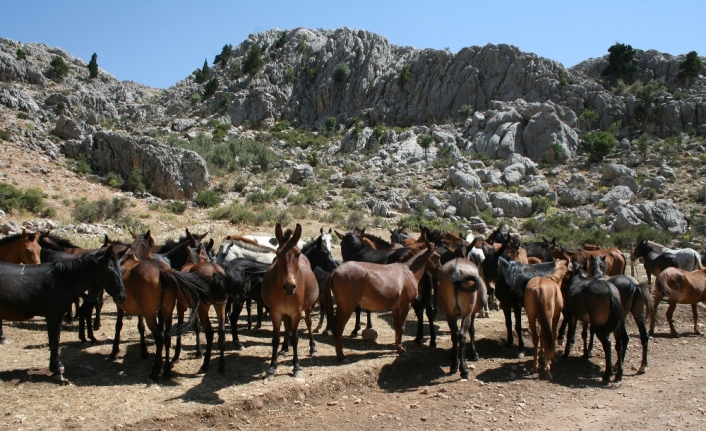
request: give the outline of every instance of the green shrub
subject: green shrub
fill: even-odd
[[[565,150],[563,146],[558,142],[554,142],[551,146],[549,150],[546,155],[546,159],[549,163],[554,164],[558,164],[563,162],[567,159]]]
[[[399,85],[402,87],[408,82],[411,74],[411,69],[409,65],[405,64],[400,71],[399,74],[398,81],[399,79]]]
[[[273,126],[270,130],[272,132],[281,132],[291,127],[291,123],[287,120],[281,120]]]
[[[287,197],[289,193],[289,191],[285,186],[281,185],[277,185],[273,191],[272,190],[272,194],[273,198],[278,199],[282,199]]]
[[[627,79],[631,79],[632,75],[636,70],[636,61],[634,60],[635,50],[629,45],[628,45],[617,42],[608,49],[609,53],[608,65],[603,72],[603,75],[613,75],[619,78]]]
[[[27,55],[25,51],[24,51],[20,48],[19,47],[16,51],[16,55],[17,59],[22,60],[26,60]]]
[[[630,230],[621,232],[613,233],[610,238],[612,245],[622,250],[627,250],[634,246],[639,242],[643,240],[656,242],[662,244],[669,244],[673,239],[673,235],[666,231],[656,229],[646,224],[642,224]]]
[[[319,164],[319,158],[317,153],[316,152],[307,153],[305,157],[308,164],[313,167],[317,167]]]
[[[217,120],[215,120],[211,123],[214,127],[212,134],[212,140],[215,142],[223,142],[227,133],[230,128],[230,124],[221,123]]]
[[[135,166],[132,169],[130,174],[125,182],[123,186],[123,190],[127,191],[136,192],[145,192],[147,189],[143,181],[143,177],[141,169]]]
[[[227,44],[223,46],[221,53],[216,56],[214,60],[214,64],[221,64],[222,68],[226,66],[233,54],[233,48],[231,44]]]
[[[424,151],[425,157],[426,158],[428,150],[431,146],[433,142],[433,137],[429,134],[422,134],[417,137],[417,142]]]
[[[311,181],[301,188],[296,196],[290,195],[288,197],[288,201],[295,205],[310,204],[318,204],[322,200],[326,193],[323,184],[317,182]]]
[[[346,80],[347,80],[351,72],[349,66],[345,63],[339,63],[336,67],[333,73],[333,78],[336,83],[341,83]]]
[[[461,106],[462,107],[458,110],[458,114],[463,118],[467,118],[472,116],[474,112],[474,110],[472,106],[467,104],[465,104]]]
[[[231,94],[229,93],[223,93],[220,97],[218,103],[218,110],[221,112],[226,112],[230,110],[232,106],[231,99]]]
[[[200,84],[201,83],[205,82],[209,79],[210,75],[210,69],[208,65],[208,63],[206,59],[204,59],[204,63],[202,69],[197,69],[194,73],[195,78],[195,82]]]
[[[548,213],[548,211],[553,205],[551,201],[548,198],[544,197],[533,196],[531,199],[532,205],[532,209],[534,214]]]
[[[456,160],[454,156],[454,148],[450,145],[442,147],[437,150],[436,159],[433,163],[433,167],[439,169],[443,169],[448,168],[454,164]]]
[[[74,161],[74,166],[77,173],[82,176],[91,173],[92,169],[90,165],[89,160],[85,154],[81,154],[79,158]]]
[[[202,98],[200,94],[196,93],[190,96],[189,101],[192,106],[197,104],[201,102]]]
[[[284,47],[285,43],[286,45],[287,37],[287,33],[288,32],[284,31],[280,34],[280,36],[275,43],[275,48],[279,49],[280,48]]]
[[[90,61],[87,66],[87,67],[89,71],[89,76],[92,80],[98,76],[98,74],[97,54],[95,53],[94,53],[93,54]]]
[[[352,211],[348,216],[345,222],[345,226],[344,226],[347,230],[351,230],[355,228],[361,228],[367,225],[365,213],[361,211]]]
[[[64,62],[63,58],[59,57],[60,56],[55,56],[50,63],[50,74],[52,78],[56,81],[61,81],[64,77],[68,75],[69,71],[69,66]]]
[[[592,130],[595,123],[599,118],[599,114],[595,111],[590,109],[584,109],[581,113],[579,117],[580,122],[583,126],[584,130],[588,131]]]
[[[10,134],[10,132],[9,131],[4,129],[0,129],[0,141],[9,140]]]
[[[285,70],[284,76],[285,80],[288,84],[291,84],[295,82],[296,78],[296,73],[294,69],[290,66],[287,66]]]
[[[197,195],[194,201],[198,207],[205,208],[210,208],[216,206],[221,203],[222,199],[220,197],[215,191],[211,190],[205,190],[197,193]]]
[[[106,177],[106,184],[110,186],[111,187],[120,188],[124,185],[125,181],[124,180],[120,174],[114,172],[110,172]]]
[[[589,155],[589,158],[593,161],[600,161],[618,147],[618,141],[611,133],[602,131],[596,132],[589,132],[583,135],[581,145],[582,151]]]
[[[243,73],[248,74],[252,76],[258,73],[264,64],[264,62],[261,57],[262,53],[262,47],[254,43],[251,47],[242,64],[242,69]]]
[[[702,186],[699,190],[698,188],[697,191],[691,195],[693,201],[697,203],[700,203],[705,204],[706,202],[706,186]]]
[[[257,204],[270,203],[274,197],[270,193],[266,192],[254,192],[247,195],[246,201],[249,203]]]
[[[323,125],[323,130],[325,134],[329,135],[333,134],[336,129],[337,125],[337,121],[335,117],[328,117],[325,121]]]
[[[205,84],[204,87],[203,99],[207,99],[215,94],[219,87],[219,82],[217,77],[214,77]]]
[[[168,202],[164,204],[164,208],[168,211],[175,214],[180,214],[184,213],[187,207],[188,206],[186,202],[180,201],[171,201],[173,202]]]
[[[14,209],[18,209],[20,206],[20,199],[22,196],[22,191],[18,189],[12,185],[4,182],[0,182],[0,209],[8,212]]]
[[[105,199],[101,199],[94,201],[88,201],[85,197],[80,199],[74,200],[74,207],[72,211],[72,216],[79,222],[90,223],[94,223],[109,219],[117,220],[122,214],[126,207],[126,199],[116,197],[111,200]]]
[[[678,77],[686,82],[689,87],[691,84],[701,73],[702,67],[703,67],[701,59],[698,57],[698,53],[695,51],[690,51],[686,56],[685,60],[680,63]]]
[[[310,68],[309,71],[309,79],[312,83],[313,82],[316,80],[317,74],[317,69],[315,68]]]
[[[208,216],[212,219],[221,220],[227,220],[231,223],[236,225],[245,224],[251,224],[254,222],[256,215],[234,201],[229,205],[213,209]]]

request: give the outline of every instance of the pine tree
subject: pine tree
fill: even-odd
[[[91,79],[97,78],[98,74],[97,54],[95,53],[94,52],[89,63],[88,64],[89,75]]]
[[[698,57],[698,53],[695,51],[690,51],[686,56],[685,61],[680,63],[679,68],[679,72],[678,77],[686,82],[689,88],[693,82],[701,73],[703,66],[701,59]]]

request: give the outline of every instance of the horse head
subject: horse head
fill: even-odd
[[[312,270],[320,268],[324,271],[329,272],[333,271],[338,265],[333,258],[329,249],[326,248],[322,236],[320,236],[315,241],[304,246],[302,252],[309,260]]]
[[[126,301],[126,293],[122,277],[122,270],[119,257],[111,244],[107,248],[99,250],[93,257],[97,262],[99,266],[99,270],[93,272],[96,279],[96,285],[104,287],[106,291],[113,299],[116,304],[120,304]],[[127,250],[126,248],[123,253]]]
[[[332,248],[332,228],[329,228],[328,232],[324,232],[323,226],[320,230],[320,236],[319,238],[325,247],[329,252]]]
[[[290,237],[286,238],[279,223],[277,223],[275,231],[276,237],[280,245],[276,252],[277,257],[276,264],[278,268],[278,285],[280,280],[283,289],[288,296],[294,294],[297,288],[297,281],[299,273],[299,263],[301,252],[297,245],[302,233],[302,229],[301,225],[297,223],[296,227]]]
[[[39,264],[41,261],[40,257],[41,247],[39,243],[40,235],[39,233],[28,234],[26,230],[23,229],[21,236],[21,246],[23,250],[18,263],[29,264]]]

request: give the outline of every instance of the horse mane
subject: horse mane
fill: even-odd
[[[662,253],[670,250],[669,248],[663,245],[654,242],[648,241],[644,241],[643,244],[644,244],[653,251],[657,253]]]
[[[375,236],[371,234],[364,233],[362,236],[363,238],[367,239],[373,243],[381,246],[385,248],[392,248],[393,244],[379,237]]]
[[[144,260],[149,258],[152,254],[151,247],[148,241],[143,238],[145,237],[137,237],[133,242],[131,246],[132,253],[140,260]]]
[[[80,247],[74,244],[69,240],[65,238],[54,235],[50,235],[47,237],[59,246],[65,248],[80,248]]]
[[[164,254],[172,250],[176,247],[183,242],[187,240],[188,239],[184,236],[180,236],[178,240],[171,239],[171,238],[166,240],[165,244],[161,245],[159,253]]]
[[[88,267],[90,264],[94,264],[98,262],[97,255],[105,252],[105,250],[100,250],[90,253],[86,253],[75,259],[57,262],[54,263],[54,268],[59,272],[66,275],[74,274]]]
[[[302,253],[305,253],[315,246],[317,244],[318,240],[321,236],[318,237],[313,239],[308,242],[305,243],[301,249]]]
[[[568,270],[568,266],[567,261],[563,260],[557,260],[556,263],[556,268],[553,274],[549,275],[546,277],[554,282],[558,285],[561,285],[563,279],[565,275]]]
[[[409,250],[396,262],[399,263],[404,263],[410,260],[418,253],[423,249],[426,248],[426,243],[419,243],[409,246]]]
[[[22,233],[17,233],[19,234],[15,234],[7,236],[1,239],[0,240],[0,245],[2,245],[10,243],[22,238]],[[35,233],[27,234],[30,241],[34,241],[34,237],[37,235],[36,231]]]
[[[428,229],[426,235],[426,239],[430,242],[434,244],[439,244],[441,241],[443,236],[443,232],[441,230],[437,229]]]

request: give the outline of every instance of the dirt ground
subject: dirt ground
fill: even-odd
[[[194,334],[184,336],[185,349],[171,381],[151,382],[148,377],[153,357],[140,359],[135,317],[125,321],[119,360],[108,361],[114,329],[115,307],[107,300],[102,329],[96,333],[101,341],[95,345],[77,342],[76,324],[63,326],[61,357],[72,385],[60,386],[49,378],[47,337],[43,320],[4,325],[11,344],[0,347],[0,383],[4,396],[0,408],[1,429],[155,430],[160,429],[323,429],[352,430],[378,428],[404,429],[703,429],[706,424],[704,391],[706,340],[693,334],[689,306],[679,306],[675,315],[680,338],[670,338],[663,315],[667,306],[660,306],[657,335],[650,340],[650,367],[645,375],[635,375],[641,352],[637,330],[630,317],[628,327],[631,338],[626,361],[626,375],[622,383],[604,385],[600,381],[604,364],[602,349],[598,345],[590,361],[580,359],[580,338],[570,358],[554,365],[554,382],[528,373],[531,360],[531,339],[525,330],[526,358],[516,359],[514,352],[502,346],[505,335],[501,312],[491,312],[491,319],[476,319],[476,339],[480,360],[473,363],[469,381],[448,374],[450,337],[443,315],[437,317],[438,348],[412,343],[416,322],[410,314],[404,339],[408,352],[400,356],[394,352],[390,313],[374,314],[374,325],[379,334],[377,342],[346,338],[343,345],[351,363],[337,364],[330,336],[315,335],[320,356],[310,359],[303,330],[300,342],[305,378],[291,378],[291,355],[281,364],[273,381],[262,380],[270,353],[270,325],[266,322],[260,332],[241,330],[246,349],[235,352],[228,336],[225,376],[217,374],[215,363],[206,375],[196,374],[202,360],[194,358]],[[152,356],[155,348],[149,339]],[[346,333],[353,329],[350,321]]]

